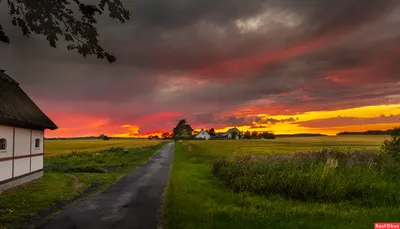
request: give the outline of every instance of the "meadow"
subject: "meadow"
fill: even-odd
[[[176,144],[174,161],[166,194],[163,212],[164,220],[164,228],[227,228],[231,229],[280,228],[373,228],[373,222],[393,222],[400,221],[400,201],[399,184],[400,170],[396,164],[382,160],[378,153],[385,136],[336,136],[327,137],[278,138],[273,140],[205,141],[189,141]]]
[[[67,154],[74,152],[77,153],[89,153],[108,149],[112,147],[135,148],[145,147],[155,145],[160,143],[160,141],[150,141],[146,139],[117,139],[105,140],[107,141],[94,139],[92,140],[45,140],[45,157],[49,157]]]
[[[260,155],[272,153],[286,153],[305,152],[324,149],[358,150],[366,151],[379,150],[382,143],[389,136],[379,135],[374,136],[366,135],[355,135],[351,136],[329,136],[307,137],[287,137],[277,138],[273,140],[268,139],[262,140],[263,139],[234,141],[226,140],[200,141],[190,141],[189,143],[195,146],[200,146],[210,151],[214,154],[229,155],[236,155],[255,154]]]
[[[167,142],[165,141],[135,140],[51,140],[45,142],[44,177],[34,182],[10,190],[0,195],[0,229],[28,228],[40,225],[55,213],[78,200],[103,189],[114,183],[123,176],[142,164],[146,161]]]

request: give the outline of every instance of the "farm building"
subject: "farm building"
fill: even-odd
[[[44,130],[49,129],[53,130],[58,128],[37,106],[20,87],[18,83],[5,73],[4,70],[0,70],[0,191],[32,181],[43,176],[44,135]]]
[[[233,136],[235,139],[239,139],[243,138],[243,135],[241,131],[235,127],[228,130],[227,132],[223,133],[217,133],[217,134],[213,139],[217,140],[232,139]]]
[[[195,139],[199,139],[208,140],[211,138],[210,134],[208,134],[203,128],[195,137]]]
[[[226,134],[228,138],[229,139],[236,138],[234,139],[239,139],[243,137],[243,135],[241,131],[235,127],[236,128],[232,128],[227,131]]]
[[[228,139],[228,135],[225,133],[217,133],[216,135],[212,137],[212,139],[217,140],[224,140]]]

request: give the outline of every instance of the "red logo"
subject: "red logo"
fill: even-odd
[[[400,223],[386,222],[381,222],[377,223],[374,223],[374,229],[400,229]]]

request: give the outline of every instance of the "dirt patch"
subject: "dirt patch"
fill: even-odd
[[[75,176],[71,174],[67,173],[65,173],[65,175],[73,179],[74,181],[73,187],[75,188],[79,186],[80,183],[78,177]]]

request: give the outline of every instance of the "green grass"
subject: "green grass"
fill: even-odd
[[[137,148],[151,146],[159,144],[161,141],[156,140],[140,139],[114,139],[108,140],[92,139],[88,140],[87,139],[83,140],[45,140],[45,157],[50,157],[68,154],[75,152],[80,153],[84,152],[88,153],[101,151],[106,150],[112,147]]]
[[[230,141],[200,141],[176,143],[174,160],[169,182],[166,192],[163,214],[164,228],[168,229],[215,228],[243,229],[266,228],[350,228],[373,228],[373,222],[393,222],[400,221],[400,207],[382,205],[375,207],[365,207],[344,202],[329,203],[313,202],[308,202],[284,198],[278,195],[263,196],[245,192],[236,193],[225,187],[212,173],[211,169],[213,160],[222,155],[228,155],[229,150],[224,150],[224,144],[237,145],[233,149],[239,145],[244,144],[251,146],[247,141]],[[262,154],[270,150],[264,147],[261,151],[252,151]],[[290,152],[298,151],[293,148],[286,148]],[[380,144],[376,144],[372,149],[378,149]],[[255,142],[255,144],[274,144],[272,143],[261,143]],[[316,141],[311,139],[303,141]],[[354,140],[346,142],[355,143]],[[209,145],[215,144],[214,148]],[[342,145],[346,145],[345,141]]]
[[[35,214],[35,212],[48,207],[52,204],[70,198],[79,193],[80,189],[70,189],[73,185],[73,180],[70,178],[62,174],[52,173],[46,173],[43,178],[28,185],[23,186],[17,189],[14,189],[4,194],[0,195],[0,222],[1,228],[11,228],[14,226],[18,226],[23,218]]]
[[[95,184],[95,191],[99,191],[116,182],[118,179],[146,161],[159,149],[166,143],[164,142],[159,144],[141,148],[126,149],[120,148],[92,153],[77,153],[66,155],[62,155],[49,158],[45,158],[45,170],[44,177],[36,181],[20,187],[12,189],[0,195],[0,229],[24,228],[27,221],[40,212],[58,203],[68,200],[81,194],[90,187]],[[70,177],[65,174],[67,173],[76,176],[79,180],[78,184]]]
[[[393,206],[400,206],[400,171],[399,164],[395,162],[391,156],[377,152],[369,153],[356,151],[348,153],[337,150],[333,151],[325,151],[290,154],[269,154],[262,157],[249,155],[236,157],[232,159],[223,158],[213,161],[213,172],[226,186],[237,192],[247,191],[253,193],[267,196],[276,195],[281,195],[282,197],[311,202],[348,202],[365,206],[376,206],[380,205]]]

